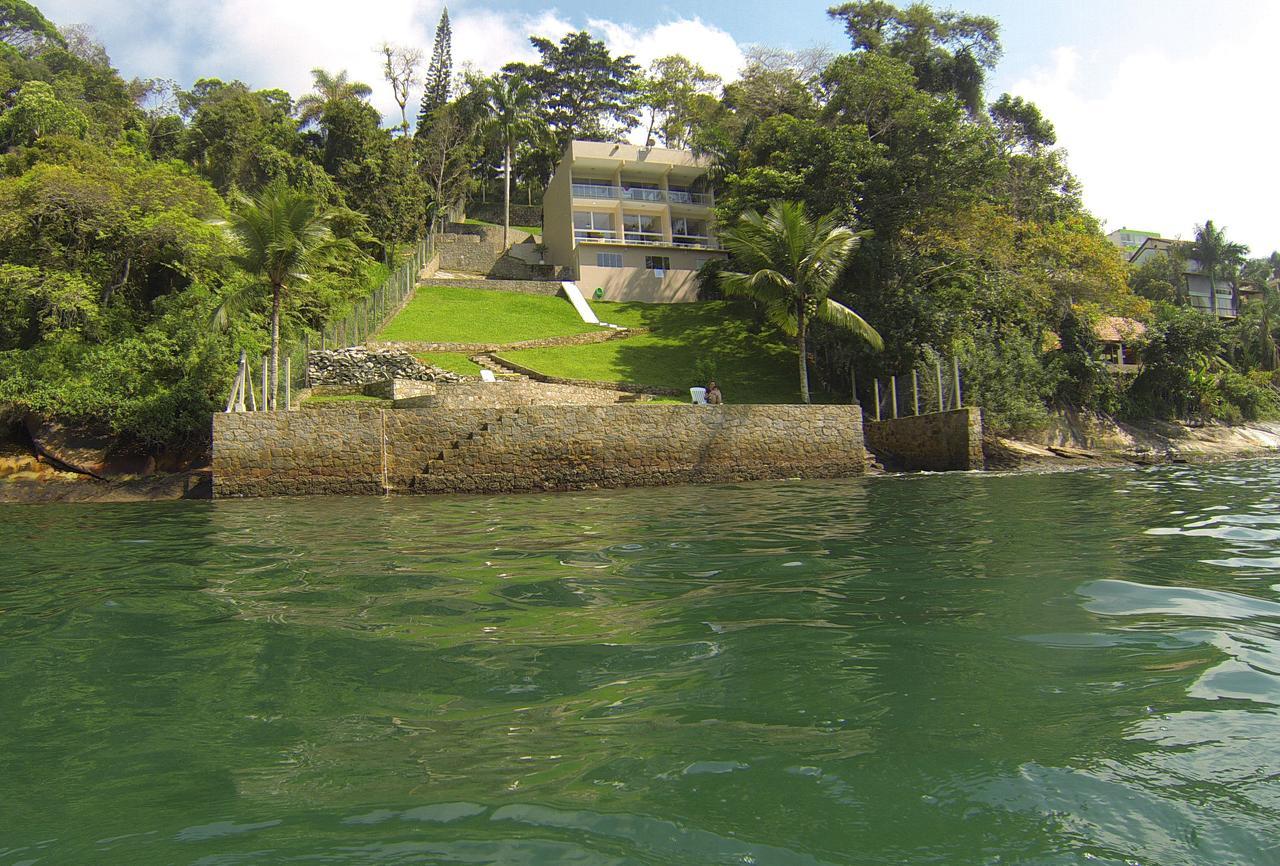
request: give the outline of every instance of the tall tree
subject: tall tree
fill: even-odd
[[[764,216],[754,211],[746,213],[737,225],[720,234],[736,271],[724,271],[719,278],[725,294],[751,297],[763,303],[772,319],[785,330],[796,335],[801,400],[810,403],[807,353],[807,328],[814,317],[851,331],[878,351],[883,349],[883,341],[877,331],[850,308],[829,297],[850,256],[862,239],[850,228],[840,224],[835,213],[811,219],[802,203],[775,201]]]
[[[431,59],[424,77],[424,92],[421,100],[417,126],[419,131],[424,130],[435,113],[445,106],[451,98],[452,85],[451,25],[447,5],[443,10],[436,29]]]
[[[433,220],[438,223],[447,220],[454,209],[464,199],[479,152],[475,139],[473,128],[460,105],[449,103],[432,113],[431,122],[425,127],[419,126],[414,142],[418,154],[420,170],[428,186]]]
[[[279,181],[266,188],[253,199],[240,195],[230,221],[230,231],[242,249],[236,260],[246,271],[262,277],[271,291],[270,337],[270,374],[269,393],[265,397],[268,408],[275,409],[278,389],[280,322],[282,309],[289,291],[299,283],[308,281],[323,255],[336,243],[329,225],[332,214],[317,197],[291,189]]]
[[[1229,241],[1226,237],[1224,228],[1216,227],[1211,219],[1204,224],[1195,227],[1195,239],[1190,246],[1190,256],[1198,262],[1210,283],[1210,310],[1216,315],[1217,311],[1216,280],[1225,266],[1234,269],[1239,267],[1248,251],[1248,247],[1243,244]],[[1238,311],[1238,297],[1233,298]]]
[[[565,35],[558,44],[542,37],[530,37],[530,41],[541,57],[539,64],[512,63],[503,68],[507,74],[519,76],[533,88],[540,100],[540,113],[553,133],[557,147],[561,152],[572,139],[610,140],[625,133],[636,125],[635,105],[639,90],[639,69],[631,55],[612,56],[602,41],[594,40],[585,30]]]
[[[419,49],[402,46],[397,46],[384,42],[380,49],[384,59],[383,72],[393,91],[393,96],[402,114],[401,132],[403,136],[408,136],[409,126],[406,108],[410,89],[417,80],[417,68],[421,64],[422,54]]]
[[[951,11],[936,11],[923,3],[914,3],[903,10],[883,0],[861,0],[829,8],[828,15],[844,24],[855,52],[878,52],[903,60],[911,66],[921,89],[934,94],[954,94],[975,118],[981,113],[986,71],[994,67],[1001,54],[998,22],[991,17],[967,15]]]
[[[699,103],[703,100],[714,100],[714,95],[722,80],[682,55],[670,55],[653,61],[641,87],[642,101],[649,114],[646,142],[651,144],[657,131],[664,146],[679,149],[687,145],[699,113]]]
[[[509,242],[511,178],[517,141],[526,140],[533,141],[540,137],[543,128],[535,112],[536,101],[533,90],[516,75],[492,77],[486,85],[485,104],[486,117],[482,122],[482,131],[489,137],[497,141],[504,156],[504,201],[503,244],[505,249]]]
[[[314,68],[312,72],[315,92],[302,96],[297,101],[296,105],[300,127],[321,121],[325,113],[336,105],[351,100],[363,100],[372,94],[372,88],[367,84],[350,81],[345,69],[335,75],[322,68]]]
[[[29,56],[36,54],[48,44],[65,45],[64,39],[55,26],[34,6],[24,0],[0,0],[0,43],[11,46],[24,55]]]

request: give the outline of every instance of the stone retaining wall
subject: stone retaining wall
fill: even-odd
[[[369,346],[377,348],[398,349],[412,353],[446,352],[475,354],[499,351],[584,345],[606,342],[645,333],[648,329],[601,329],[579,334],[535,339],[503,344],[433,342],[411,341],[371,342]]]
[[[542,205],[512,204],[510,208],[510,221],[512,225],[535,226],[542,226]],[[504,207],[502,202],[479,203],[473,202],[467,206],[468,216],[501,225],[504,217]]]
[[[394,397],[396,408],[496,408],[541,405],[604,405],[615,404],[627,399],[635,401],[635,397],[629,398],[619,391],[539,383],[526,380],[499,380],[495,382],[475,382],[452,384],[415,394],[405,390],[397,390]]]
[[[866,471],[860,409],[846,406],[779,406],[580,405],[458,409],[381,409],[357,407],[270,413],[215,414],[213,421],[214,496],[460,492],[488,493],[738,481],[773,478],[854,476]]]
[[[620,391],[627,393],[663,396],[690,397],[689,391],[657,386],[620,382],[607,382],[560,377],[545,374],[495,354],[493,359],[502,366],[540,382],[552,384]],[[639,329],[630,331],[631,335],[636,333]]]
[[[469,288],[547,296],[554,296],[563,291],[559,281],[543,280],[494,279],[478,278],[442,278],[433,276],[423,281],[430,286],[443,286]]]
[[[982,445],[982,417],[980,408],[968,407],[962,409],[881,421],[865,421],[865,439],[867,448],[891,469],[936,471],[979,470],[985,467]]]

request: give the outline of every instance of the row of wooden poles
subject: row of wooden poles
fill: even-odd
[[[935,360],[937,412],[963,408],[960,372],[958,359],[953,359],[951,372],[952,388],[949,396],[945,392],[942,360]],[[889,418],[896,419],[900,417],[898,395],[897,376],[889,376]],[[920,387],[919,369],[912,369],[911,374],[912,413],[917,416],[921,414]],[[878,377],[873,383],[875,421],[884,420],[881,393],[881,381]],[[851,374],[853,391],[856,400],[857,388],[856,375]]]
[[[418,242],[411,256],[371,295],[357,302],[352,313],[337,322],[328,323],[319,334],[319,349],[338,348],[362,344],[385,325],[413,292],[418,276],[432,255],[432,243],[429,237]],[[267,398],[270,386],[268,356],[263,356],[261,363],[261,391],[256,393],[246,353],[242,350],[238,371],[227,402],[226,412],[266,411],[272,402]],[[282,352],[283,405],[286,409],[292,406],[292,355]],[[310,386],[306,360],[313,346],[311,332],[303,331],[302,339],[303,388]]]

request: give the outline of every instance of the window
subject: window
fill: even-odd
[[[603,268],[623,268],[623,258],[621,254],[617,253],[597,253],[597,266]]]
[[[646,269],[658,276],[663,276],[667,270],[671,269],[670,258],[666,256],[645,256]]]
[[[605,212],[576,212],[573,215],[574,234],[576,239],[607,239],[616,238],[616,234],[613,229],[613,214]]]

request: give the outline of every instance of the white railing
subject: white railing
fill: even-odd
[[[712,205],[712,196],[708,194],[676,190],[667,191],[656,189],[614,186],[605,184],[581,183],[571,183],[571,193],[574,198],[591,199],[613,199],[657,203],[668,202],[672,204],[707,206]]]
[[[622,188],[622,198],[633,201],[652,202],[660,203],[664,200],[663,195],[663,191],[659,189],[639,188]]]
[[[649,232],[626,231],[624,237],[626,242],[631,244],[660,245],[667,243],[665,239],[661,233]]]
[[[617,232],[613,230],[597,230],[575,229],[574,234],[575,240],[617,240]]]
[[[616,199],[621,198],[622,188],[608,185],[602,185],[583,183],[572,183],[572,196],[579,198],[610,199]]]
[[[712,197],[708,194],[683,191],[671,190],[667,192],[669,202],[676,204],[691,204],[703,206],[709,206],[712,202]]]
[[[710,249],[717,249],[718,245],[709,236],[695,235],[683,235],[677,234],[673,235],[672,242],[674,246]]]

